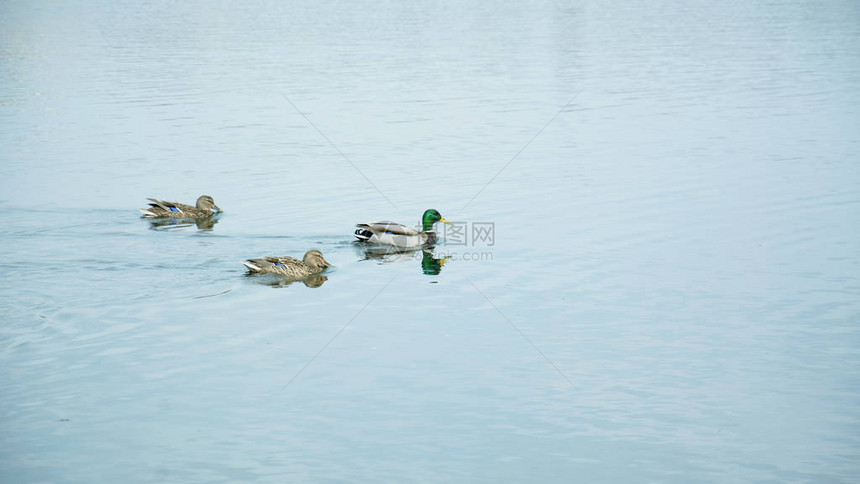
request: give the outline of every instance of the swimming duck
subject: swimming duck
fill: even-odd
[[[146,198],[151,202],[147,208],[139,209],[144,218],[205,218],[222,211],[215,203],[212,197],[207,195],[201,195],[196,202],[196,207],[180,203],[161,200],[150,198]]]
[[[446,220],[436,209],[427,209],[422,216],[422,224],[423,230],[419,231],[405,225],[387,221],[362,224],[356,224],[357,229],[353,235],[360,240],[371,243],[385,244],[400,247],[417,247],[433,245],[437,239],[434,230],[434,224],[439,221],[450,225],[451,221]]]
[[[322,253],[318,250],[308,250],[301,261],[292,257],[266,257],[254,259],[250,259],[243,262],[250,272],[262,274],[275,274],[292,278],[303,278],[310,275],[319,273],[331,266],[323,257]]]

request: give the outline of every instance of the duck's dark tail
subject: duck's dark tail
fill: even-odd
[[[354,236],[360,240],[365,241],[369,240],[373,234],[370,230],[360,228],[355,231]]]

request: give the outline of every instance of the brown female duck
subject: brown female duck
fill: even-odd
[[[310,275],[320,273],[330,266],[319,250],[310,250],[305,253],[303,260],[299,260],[292,257],[266,257],[246,260],[243,263],[251,273],[268,274],[274,274],[284,276],[291,278],[303,278]]]
[[[150,198],[149,207],[140,210],[144,218],[180,218],[193,219],[209,217],[216,213],[222,212],[221,210],[215,203],[212,197],[207,195],[201,195],[196,202],[196,206]]]

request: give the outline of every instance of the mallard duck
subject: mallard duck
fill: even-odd
[[[250,259],[243,262],[250,272],[264,274],[275,274],[292,278],[301,278],[321,272],[330,266],[319,250],[308,250],[301,261],[292,257],[266,257],[254,259]]]
[[[357,229],[353,235],[360,240],[371,243],[385,244],[400,247],[417,247],[433,245],[436,241],[436,235],[433,228],[436,222],[442,222],[450,225],[451,221],[446,220],[436,209],[427,209],[422,216],[422,224],[423,230],[419,231],[411,227],[405,225],[387,221],[361,224],[356,225]]]
[[[221,212],[221,210],[215,203],[212,197],[207,195],[201,195],[196,202],[196,207],[180,203],[161,200],[150,198],[146,198],[151,202],[147,208],[139,209],[144,218],[183,218],[188,219],[209,217],[215,213]]]

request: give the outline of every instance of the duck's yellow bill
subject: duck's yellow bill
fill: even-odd
[[[439,221],[444,223],[447,224],[451,225],[453,223],[442,217]]]

